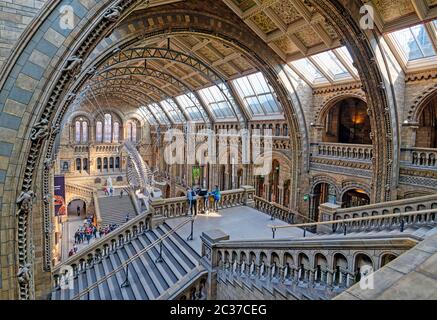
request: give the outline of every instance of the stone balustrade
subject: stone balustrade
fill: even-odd
[[[148,229],[151,218],[149,214],[145,214],[137,216],[117,229],[113,231],[87,247],[53,268],[52,274],[55,287],[59,287],[61,278],[61,276],[67,273],[71,276],[75,277],[78,273],[83,271],[100,261],[118,248],[123,246],[134,237]]]
[[[351,160],[365,161],[370,162],[373,156],[373,149],[372,145],[351,144],[335,143],[328,143],[322,142],[316,144],[315,152],[315,156],[331,157],[336,158],[341,158]]]
[[[66,185],[65,183],[66,192],[72,193],[74,194],[83,196],[88,197],[92,197],[93,195],[94,189],[91,188],[86,186],[71,184],[72,183],[67,183]]]
[[[255,196],[255,207],[257,210],[267,214],[271,216],[272,220],[276,218],[289,223],[295,223],[295,214],[292,210],[274,202],[270,202],[262,197]]]
[[[211,243],[206,236],[202,241],[204,256],[209,262],[211,270],[215,270],[219,276],[236,277],[243,281],[248,281],[269,286],[284,286],[297,295],[303,294],[315,298],[321,295],[330,298],[354,284],[362,277],[361,270],[364,261],[372,271],[379,269],[385,264],[416,245],[417,241],[413,239],[398,238],[384,239],[369,239],[365,241],[354,239],[302,239],[288,240],[284,239],[276,240],[247,240],[243,241],[221,240]]]
[[[437,169],[437,149],[427,148],[404,148],[401,150],[404,154],[403,155],[404,163],[408,166],[415,166],[420,167],[433,168]]]
[[[162,199],[154,200],[151,205],[154,218],[157,217],[162,217],[166,219],[171,218],[176,218],[189,215],[189,205],[186,197],[178,197],[176,198]],[[221,198],[218,204],[218,209],[224,209],[236,206],[248,205],[251,206],[254,201],[255,193],[255,189],[250,186],[243,186],[240,189],[221,191]],[[201,207],[203,201],[202,197],[198,196],[197,206]]]
[[[414,197],[416,198],[398,200],[373,204],[358,207],[346,208],[338,208],[334,210],[325,210],[324,204],[320,206],[320,210],[321,216],[327,216],[322,220],[333,220],[364,217],[371,216],[376,216],[383,215],[406,212],[418,211],[426,209],[437,209],[437,195],[426,195],[428,196]]]

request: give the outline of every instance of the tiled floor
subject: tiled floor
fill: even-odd
[[[286,225],[286,223],[276,219],[272,221],[269,216],[249,207],[242,206],[221,210],[217,213],[211,213],[207,215],[199,214],[196,219],[194,225],[194,239],[188,243],[200,253],[201,247],[201,241],[200,236],[202,232],[214,229],[219,229],[229,235],[231,240],[267,239],[272,239],[272,232],[268,225]],[[300,237],[303,235],[303,231],[298,228],[289,228],[280,230],[275,238]],[[187,224],[178,231],[179,235],[185,239],[189,236],[191,228],[191,224]],[[167,222],[171,227],[175,227],[187,218],[168,219]]]

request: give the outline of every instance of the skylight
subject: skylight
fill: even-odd
[[[164,112],[159,106],[158,104],[154,103],[150,104],[148,106],[155,117],[159,122],[161,124],[169,124],[169,121]]]
[[[435,56],[436,54],[429,36],[426,30],[425,25],[422,24],[407,28],[391,33],[392,36],[404,57],[405,61],[411,61],[429,57]]]
[[[327,81],[327,80],[322,74],[308,58],[304,58],[291,62],[292,66],[294,66],[296,70],[297,71],[303,75],[309,82],[313,83],[317,80],[323,81]]]
[[[181,106],[183,108],[186,110],[190,117],[193,121],[197,121],[202,120],[202,115],[199,110],[199,106],[194,103],[187,95],[182,95],[177,97],[176,98],[176,99]]]
[[[139,110],[140,112],[146,119],[150,124],[156,125],[158,124],[153,116],[147,108],[143,106],[140,106]]]
[[[347,70],[335,55],[332,51],[326,51],[312,56],[312,58],[314,58],[318,65],[319,65],[323,68],[325,72],[327,72],[333,75],[333,78],[345,76],[349,76],[349,72]]]
[[[274,114],[280,113],[280,108],[273,94],[273,89],[269,86],[261,72],[256,73],[245,77],[239,78],[233,81],[237,90],[245,105],[251,112],[254,116]]]
[[[199,93],[204,102],[208,105],[213,112],[216,118],[224,119],[225,118],[233,118],[235,117],[231,106],[223,94],[217,86],[213,86],[200,90]]]
[[[172,119],[173,123],[183,123],[185,119],[182,113],[178,108],[174,101],[172,99],[168,99],[160,102],[161,105],[167,113]]]

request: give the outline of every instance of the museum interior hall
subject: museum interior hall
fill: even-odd
[[[374,300],[437,299],[437,0],[0,0],[0,300]]]

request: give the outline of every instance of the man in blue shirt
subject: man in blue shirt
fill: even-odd
[[[189,188],[187,190],[187,197],[189,205],[189,209],[191,213],[191,215],[197,215],[197,195],[195,191],[193,189]]]

